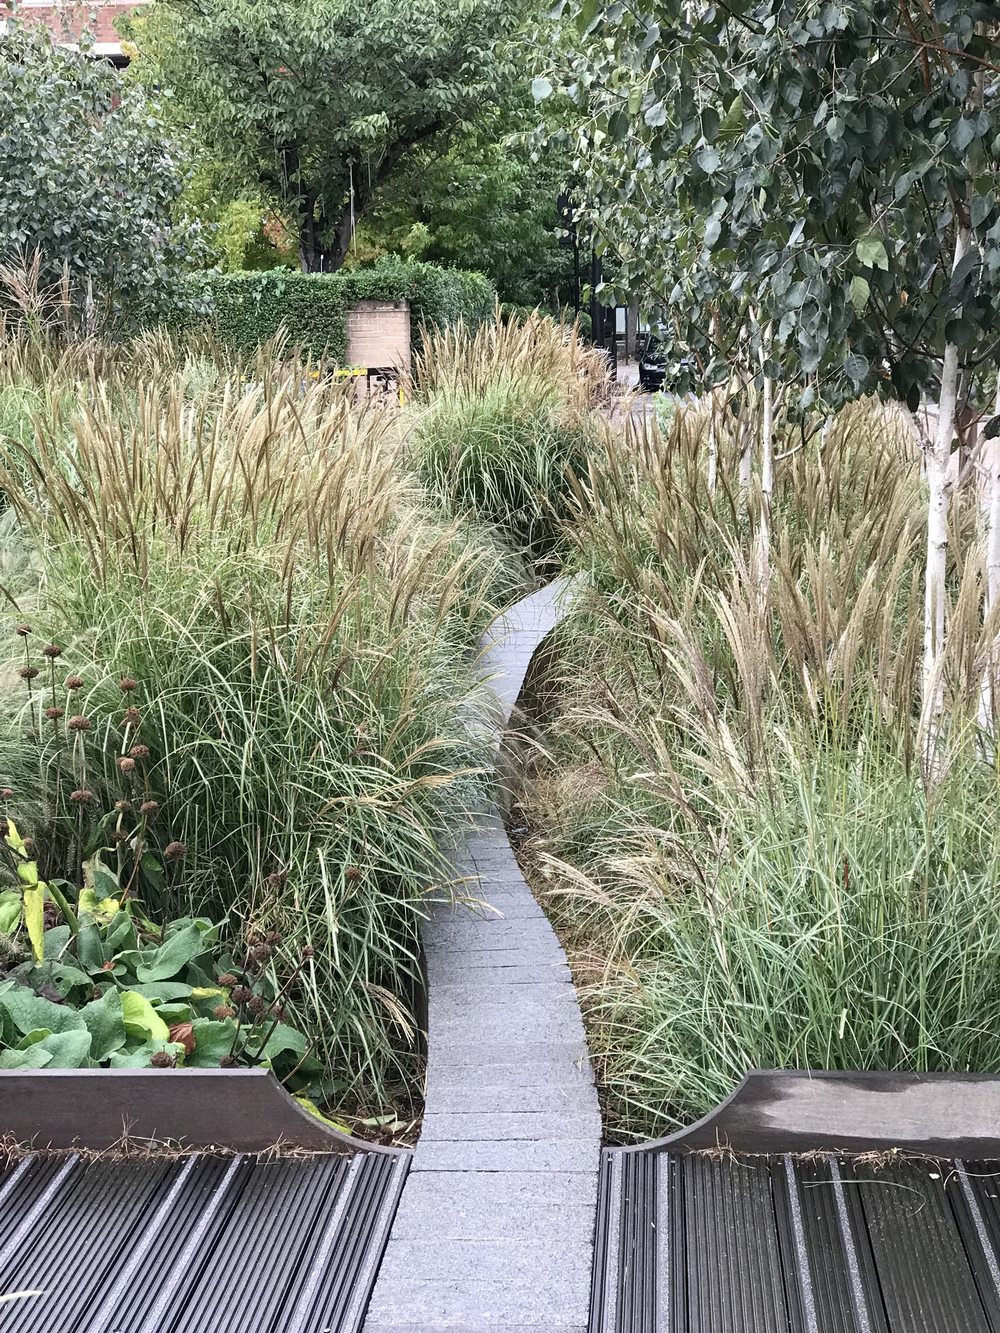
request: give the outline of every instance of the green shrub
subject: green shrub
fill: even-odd
[[[569,487],[569,475],[585,465],[590,437],[583,423],[561,411],[550,386],[530,374],[501,377],[480,391],[460,388],[438,390],[431,398],[415,435],[415,456],[424,482],[456,511],[468,511],[503,531],[518,548],[540,555],[550,550]]]
[[[550,553],[574,473],[584,468],[598,431],[592,408],[604,385],[604,370],[591,352],[582,346],[574,329],[532,312],[523,322],[511,317],[470,334],[464,327],[434,331],[418,359],[415,370],[421,413],[412,443],[415,462],[426,484],[455,512],[473,514],[497,527],[518,547],[539,557]]]
[[[327,275],[309,275],[281,270],[266,272],[214,274],[204,278],[214,310],[214,323],[220,339],[237,353],[250,354],[284,330],[290,343],[316,359],[326,357],[343,364],[346,354],[346,311],[360,300],[409,301],[414,339],[418,339],[420,325],[448,327],[462,321],[471,328],[493,318],[496,296],[492,283],[481,274],[441,268],[418,261],[388,258],[373,266]]]

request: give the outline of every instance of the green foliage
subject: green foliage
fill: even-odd
[[[531,309],[539,305],[555,310],[572,300],[573,251],[559,242],[557,200],[569,168],[567,154],[550,152],[535,160],[525,136],[531,114],[523,106],[502,104],[484,109],[473,124],[444,148],[436,142],[417,149],[384,186],[362,228],[363,244],[379,249],[412,254],[434,263],[483,271],[495,284],[501,300]]]
[[[184,179],[173,147],[163,136],[156,109],[137,88],[124,88],[114,70],[104,63],[53,44],[43,25],[25,31],[16,26],[0,45],[0,265],[17,266],[40,256],[39,285],[49,293],[69,277],[59,313],[66,322],[89,331],[120,332],[160,318],[180,306],[192,311],[205,308],[199,286],[180,283],[183,272],[199,262],[203,247],[197,227],[174,216]]]
[[[388,258],[369,268],[327,275],[282,272],[217,274],[206,280],[214,312],[214,324],[222,343],[239,352],[252,352],[284,330],[290,342],[315,358],[328,357],[343,364],[346,353],[346,310],[359,300],[409,301],[414,336],[422,324],[450,327],[461,320],[472,327],[493,317],[496,291],[482,275],[441,268],[415,261]]]
[[[169,88],[198,124],[202,137],[248,181],[274,198],[295,221],[304,271],[336,271],[346,256],[356,221],[366,213],[381,186],[414,147],[470,119],[482,107],[492,104],[513,77],[511,42],[524,8],[518,0],[282,0],[264,6],[245,0],[218,0],[210,6],[193,7],[184,0],[161,0],[149,14],[131,20],[130,31],[140,50],[133,74],[153,86]]]
[[[302,962],[291,965],[289,980],[278,981],[276,940],[251,939],[241,968],[221,949],[219,928],[203,918],[182,918],[157,927],[121,883],[113,867],[114,849],[97,853],[84,865],[84,887],[56,892],[54,884],[39,884],[35,867],[12,820],[4,841],[23,888],[0,892],[0,896],[0,1069],[70,1068],[221,1067],[262,1063],[303,1090],[314,1086],[319,1068],[302,1033],[285,1024],[280,1001],[301,972]],[[56,923],[44,928],[42,905],[49,893]],[[21,962],[20,932],[28,934],[34,956]],[[7,912],[9,900],[23,895],[23,911]],[[37,924],[28,898],[38,893]]]
[[[771,377],[800,381],[806,397],[842,398],[878,390],[915,405],[936,380],[946,344],[956,344],[970,376],[992,352],[994,311],[1000,290],[1000,207],[996,187],[1000,148],[1000,107],[988,87],[995,58],[998,10],[947,3],[915,12],[891,3],[826,5],[743,2],[694,10],[676,0],[662,0],[638,10],[606,0],[570,0],[560,6],[562,53],[535,92],[543,102],[556,88],[579,106],[575,130],[552,126],[557,139],[574,142],[580,173],[576,192],[581,212],[617,250],[622,288],[655,292],[682,353],[698,352],[710,382],[720,382],[753,306],[753,360],[763,350]],[[721,317],[719,345],[708,335],[712,313]]]

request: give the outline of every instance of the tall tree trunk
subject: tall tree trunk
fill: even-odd
[[[959,381],[959,351],[956,344],[947,343],[944,351],[936,436],[925,451],[928,492],[922,690],[922,722],[924,730],[924,772],[929,779],[938,774],[938,747],[944,691],[941,667],[945,641],[945,616],[949,510],[953,484],[949,464],[955,429]],[[953,272],[967,252],[969,232],[960,225],[956,241]]]
[[[979,478],[981,512],[983,517],[984,565],[983,618],[986,623],[1000,602],[1000,437],[995,437],[985,442]],[[980,693],[978,720],[983,737],[984,757],[991,761],[995,756],[995,722],[996,680],[1000,658],[1000,640],[995,639],[990,647],[984,667]],[[993,416],[1000,417],[1000,374],[998,374]]]
[[[716,422],[717,410],[717,400],[714,393],[711,398],[711,406],[708,433],[707,448],[707,486],[710,497],[714,497],[717,489],[718,459],[718,439]]]
[[[774,416],[773,379],[765,372],[763,376],[761,450],[761,507],[758,540],[758,575],[762,596],[765,596],[770,583],[770,560],[772,501],[774,485]],[[762,349],[761,355],[762,369],[766,363],[766,354]]]

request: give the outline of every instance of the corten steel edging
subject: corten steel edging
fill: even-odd
[[[855,1154],[895,1149],[940,1157],[1000,1158],[1000,1076],[981,1074],[752,1070],[724,1103],[690,1127],[660,1139],[613,1150],[622,1153],[698,1151],[725,1148],[736,1152],[776,1154],[821,1151]]]
[[[111,1070],[68,1070],[0,1071],[0,1135],[34,1149],[101,1151],[116,1148],[125,1138],[134,1143],[253,1153],[280,1147],[346,1154],[365,1151],[397,1156],[405,1151],[377,1146],[342,1133],[311,1115],[286,1092],[269,1071],[261,1069]]]

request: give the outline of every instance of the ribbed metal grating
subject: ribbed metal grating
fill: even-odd
[[[22,1159],[0,1177],[0,1293],[41,1292],[0,1305],[0,1333],[352,1333],[359,1329],[409,1162],[409,1155],[364,1152],[351,1156],[332,1154],[274,1159],[196,1155],[173,1159],[118,1160],[36,1156]]]
[[[766,1157],[607,1150],[603,1155],[590,1333],[1000,1333],[1000,1162],[892,1160],[875,1164],[862,1159]]]

